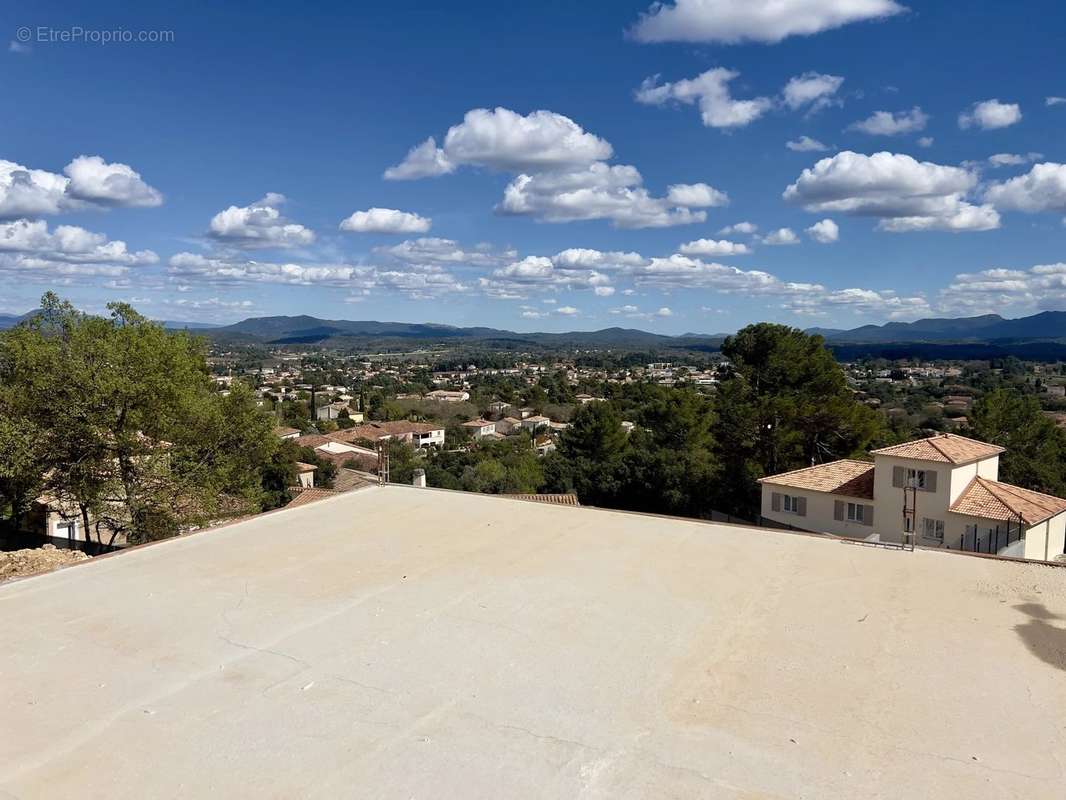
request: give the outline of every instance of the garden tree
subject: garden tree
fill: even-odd
[[[289,489],[297,484],[298,476],[296,462],[300,461],[301,449],[291,438],[280,441],[272,454],[260,468],[260,479],[263,492],[263,511],[285,506],[292,498]]]
[[[43,462],[44,489],[62,503],[78,508],[86,532],[92,518],[99,538],[101,523],[114,534],[123,533],[132,543],[174,534],[180,525],[199,524],[217,516],[260,510],[262,489],[258,469],[275,448],[271,418],[257,409],[250,391],[238,384],[228,398],[211,391],[202,343],[185,333],[170,333],[122,303],[109,304],[110,318],[86,316],[48,292],[38,316],[0,336],[0,408],[3,416],[25,421],[37,430],[45,455]]]
[[[967,432],[975,438],[1007,448],[1000,461],[1000,479],[1032,490],[1060,496],[1066,495],[1066,433],[1043,413],[1036,398],[1005,389],[1000,389],[989,393],[975,403],[969,417],[971,429]]]
[[[567,460],[570,470],[569,477],[553,466],[553,477],[565,485],[573,487],[582,502],[594,505],[611,506],[616,504],[622,485],[622,457],[628,443],[626,434],[621,424],[622,418],[610,402],[587,403],[577,410],[569,426],[560,437],[558,448],[560,455]],[[556,485],[554,491],[562,488]]]
[[[420,454],[416,453],[415,448],[410,444],[401,440],[391,439],[387,443],[389,454],[389,470],[390,482],[410,485],[413,479],[414,469],[422,467]]]
[[[524,400],[526,405],[532,407],[539,413],[544,406],[548,401],[548,397],[546,392],[543,387],[538,384],[535,384],[527,389]]]
[[[310,431],[313,426],[310,416],[310,410],[307,402],[298,400],[292,401],[278,401],[276,405],[280,406],[281,414],[281,424],[287,426],[299,429],[302,432]]]
[[[23,516],[31,503],[44,485],[45,475],[44,470],[48,455],[43,446],[44,438],[31,420],[9,416],[0,411],[0,515],[4,510],[5,505],[15,528],[18,529]]]
[[[863,453],[883,435],[883,422],[878,414],[853,398],[842,370],[826,347],[823,339],[783,325],[760,323],[746,327],[722,343],[722,354],[731,361],[731,375],[720,384],[717,403],[718,416],[717,435],[723,468],[722,510],[749,517],[758,503],[759,492],[756,480],[763,476]]]
[[[624,473],[620,480],[624,487],[621,497],[625,508],[707,518],[715,507],[719,469],[714,431],[716,420],[711,401],[692,389],[668,390],[663,387],[651,387],[648,402],[634,414],[636,424],[623,457]]]

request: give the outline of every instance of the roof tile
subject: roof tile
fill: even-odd
[[[759,482],[795,488],[843,495],[867,499],[873,499],[874,464],[870,462],[846,459],[836,461],[762,478]]]
[[[1003,452],[1004,448],[951,433],[945,433],[935,436],[903,443],[871,451],[872,455],[883,455],[920,460],[959,464],[991,457]]]

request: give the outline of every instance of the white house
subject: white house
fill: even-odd
[[[427,399],[445,402],[463,402],[469,400],[470,396],[468,392],[464,391],[435,390],[430,392],[426,395]]]
[[[873,462],[847,459],[762,478],[762,518],[798,529],[884,542],[912,542],[919,545],[1045,560],[1052,560],[1066,551],[1066,500],[997,481],[1000,447],[949,433],[872,451]]]
[[[534,433],[540,428],[549,426],[551,421],[548,417],[540,415],[533,415],[522,419],[521,426],[532,433]]]
[[[297,485],[303,488],[314,488],[314,478],[317,467],[314,465],[301,462],[296,462],[297,481]]]
[[[483,419],[479,419],[463,423],[463,427],[475,437],[479,439],[488,436],[494,436],[496,433],[496,422]]]

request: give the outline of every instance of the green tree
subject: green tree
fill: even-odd
[[[263,498],[258,469],[276,446],[270,417],[257,409],[251,393],[239,384],[227,398],[214,392],[207,373],[203,343],[184,332],[172,333],[145,319],[125,303],[109,304],[110,318],[84,315],[49,292],[42,300],[41,314],[0,336],[0,416],[25,421],[40,434],[44,488],[62,504],[77,507],[87,532],[92,518],[98,539],[103,528],[134,543],[173,534],[183,525],[201,524],[217,516],[258,511]]]
[[[826,347],[823,339],[786,326],[762,323],[746,327],[722,343],[722,353],[731,363],[730,376],[719,386],[717,439],[724,471],[721,500],[722,510],[750,517],[758,503],[759,489],[756,478],[862,453],[885,432],[880,415],[855,399],[842,370]]]
[[[1062,496],[1066,492],[1066,433],[1042,412],[1036,398],[1006,389],[998,389],[986,395],[975,403],[969,418],[972,437],[1007,448],[1001,457],[1000,479],[1036,491]]]
[[[560,437],[558,448],[560,453],[570,464],[569,480],[583,503],[610,507],[616,505],[622,484],[622,457],[627,445],[627,438],[620,415],[610,402],[587,403],[576,412],[569,426]]]

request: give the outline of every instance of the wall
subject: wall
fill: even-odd
[[[948,510],[951,500],[952,484],[951,473],[953,464],[901,458],[876,454],[874,488],[875,504],[878,512],[875,518],[875,525],[883,541],[900,542],[904,541],[903,489],[893,486],[893,470],[897,466],[937,473],[936,491],[917,491],[917,504],[916,525],[920,531],[924,517],[942,520],[948,525]],[[919,537],[916,544],[933,544]]]
[[[1029,529],[1026,535],[1024,550],[1024,558],[1044,560],[1053,560],[1057,555],[1061,555],[1066,547],[1066,511]]]
[[[834,519],[834,511],[835,501],[853,502],[865,505],[875,505],[870,499],[857,498],[804,490],[764,483],[762,489],[761,513],[763,517],[785,525],[809,531],[830,533],[854,538],[876,540],[877,511],[874,512],[874,527],[846,520],[840,521]],[[805,498],[807,505],[805,516],[772,510],[772,496],[774,492]]]

